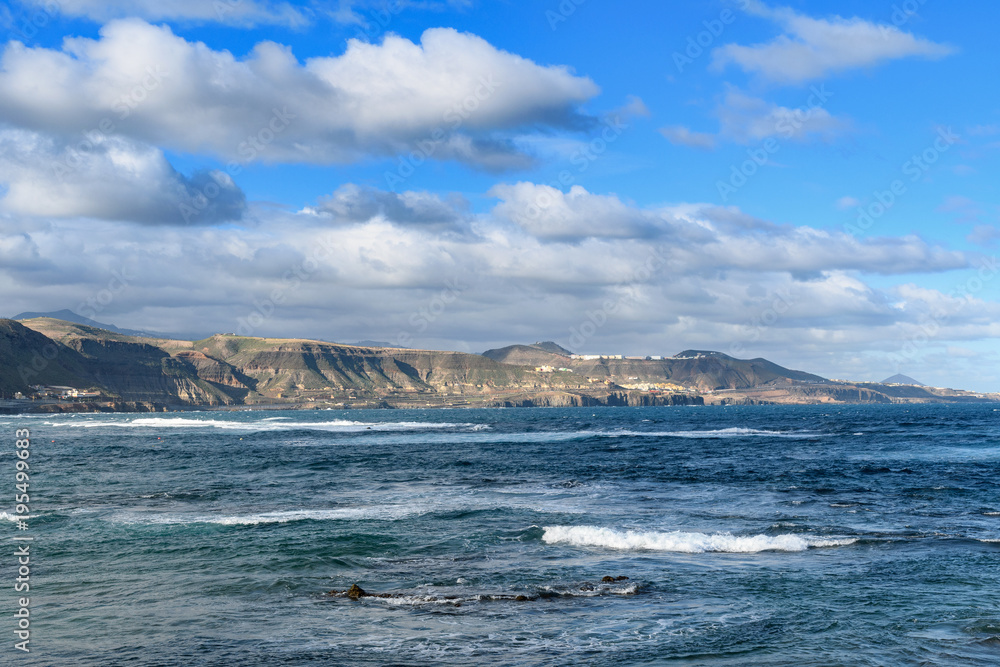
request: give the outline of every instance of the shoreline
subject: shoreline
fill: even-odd
[[[760,400],[706,401],[704,395],[674,395],[663,401],[632,401],[589,395],[572,395],[578,400],[554,401],[547,397],[512,400],[495,399],[474,402],[467,400],[414,401],[360,400],[350,403],[315,402],[261,403],[222,405],[200,404],[177,404],[137,401],[81,402],[49,402],[26,406],[4,405],[0,405],[0,415],[117,414],[143,414],[189,412],[239,412],[268,411],[429,410],[520,409],[620,407],[722,407],[745,406],[798,406],[805,405],[828,406],[889,405],[1000,405],[1000,400],[988,397],[942,397],[938,400],[852,401],[766,401]]]

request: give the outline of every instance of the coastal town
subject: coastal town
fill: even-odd
[[[56,404],[64,402],[81,403],[107,398],[102,392],[96,389],[82,389],[70,386],[52,385],[31,385],[29,392],[18,391],[13,393],[12,398],[0,399],[0,408],[23,408],[30,405],[36,405],[50,403]]]

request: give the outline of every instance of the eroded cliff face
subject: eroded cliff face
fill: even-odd
[[[614,359],[582,360],[539,346],[512,346],[480,355],[451,352],[351,346],[309,340],[252,338],[221,334],[196,342],[134,337],[53,319],[41,318],[21,323],[0,319],[0,393],[27,392],[29,384],[55,384],[102,390],[106,404],[164,407],[175,406],[280,405],[326,407],[543,407],[699,405],[710,403],[876,403],[984,400],[957,392],[946,394],[926,388],[833,383],[803,372],[786,369],[762,359],[739,360],[718,353],[691,351],[663,360]],[[511,363],[506,359],[550,360],[547,370]],[[20,377],[17,370],[34,364],[40,368],[30,382]],[[659,386],[657,392],[626,388],[645,383]],[[52,359],[36,359],[43,349]]]
[[[14,320],[0,319],[0,393],[11,395],[16,391],[26,392],[29,386],[37,384],[50,385],[89,386],[95,382],[89,371],[85,360],[74,350]]]
[[[703,397],[683,394],[651,394],[644,392],[617,392],[580,393],[560,392],[542,392],[495,400],[490,403],[490,407],[587,407],[606,406],[635,407],[685,405],[704,405]]]
[[[8,328],[21,349],[48,345],[58,347],[60,363],[37,383],[100,389],[106,399],[163,405],[224,405],[311,402],[341,405],[349,403],[387,405],[386,400],[420,397],[424,404],[442,397],[490,396],[498,392],[529,391],[562,387],[549,377],[473,354],[347,346],[315,341],[249,338],[221,335],[194,342],[137,338],[56,320],[28,320],[33,329],[12,322]],[[5,375],[11,385],[4,391],[27,391],[27,384]]]
[[[200,352],[184,350],[176,353],[174,358],[186,365],[195,376],[208,384],[217,391],[222,393],[230,398],[232,402],[241,403],[254,392],[258,382],[228,364],[208,356]]]
[[[312,341],[257,339],[234,340],[234,337],[215,336],[194,344],[193,352],[228,365],[243,384],[253,390],[248,401],[298,397],[332,400],[339,398],[380,398],[393,395],[478,395],[515,389],[531,389],[551,385],[547,378],[526,369],[499,363],[481,356],[454,352],[426,351],[348,346]],[[202,359],[198,361],[200,375],[207,378],[208,363]]]
[[[22,350],[21,356],[0,350],[2,362],[5,390],[30,393],[29,385],[64,385],[82,389],[99,389],[107,400],[124,406],[181,405],[229,405],[238,401],[213,383],[212,378],[203,379],[194,365],[182,357],[176,357],[146,339],[136,338],[46,318],[38,321],[28,320],[30,327],[8,320],[0,320],[1,328],[17,341],[17,349]],[[35,372],[18,373],[24,365]]]
[[[214,406],[234,404],[235,400],[219,388],[199,376],[197,369],[185,359],[175,357],[156,346],[142,342],[76,337],[65,341],[67,346],[78,351],[87,362],[93,376],[99,385],[112,395],[128,401],[191,404]]]

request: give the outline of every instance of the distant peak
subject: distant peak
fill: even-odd
[[[565,356],[571,356],[572,352],[552,341],[546,341],[542,342],[535,342],[531,347],[548,352]]]
[[[926,386],[926,385],[908,376],[901,374],[896,374],[882,381],[881,384],[895,384],[919,386]]]
[[[102,323],[84,316],[79,315],[68,309],[48,312],[23,312],[11,318],[17,320],[24,320],[40,318],[49,318],[86,326],[102,329],[119,333],[124,333],[112,324]]]
[[[39,318],[49,318],[84,326],[92,327],[123,335],[147,337],[155,337],[180,338],[176,336],[167,334],[159,334],[137,330],[121,328],[111,324],[100,322],[78,314],[68,309],[62,309],[57,311],[45,312],[23,312],[10,319],[27,320]]]

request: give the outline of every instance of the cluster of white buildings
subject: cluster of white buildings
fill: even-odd
[[[662,360],[666,357],[660,356],[636,356],[614,355],[582,355],[572,354],[569,358],[576,360],[658,360]]]
[[[95,398],[101,395],[99,391],[88,391],[66,386],[31,385],[31,388],[37,396],[43,398],[52,397],[61,399],[76,398]]]

